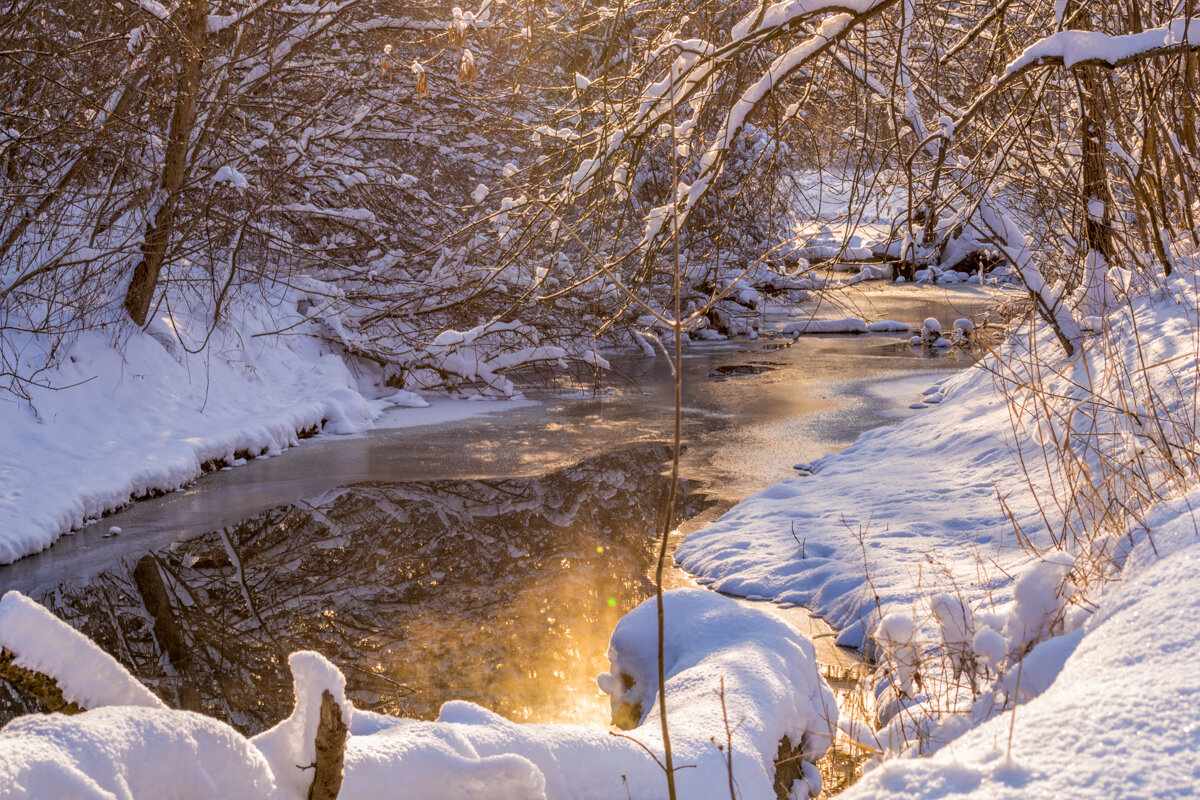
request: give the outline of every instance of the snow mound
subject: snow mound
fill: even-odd
[[[417,393],[405,390],[398,390],[393,394],[381,399],[392,405],[405,408],[428,408],[431,404],[423,397]]]
[[[313,779],[314,745],[323,695],[328,692],[339,706],[348,729],[341,800],[371,800],[403,793],[424,800],[535,800],[598,797],[665,798],[656,682],[656,606],[650,599],[621,620],[613,634],[610,650],[611,670],[599,678],[633,728],[623,737],[597,726],[516,724],[467,701],[447,702],[435,722],[388,717],[354,709],[345,697],[345,678],[334,665],[315,652],[297,652],[289,657],[297,700],[291,716],[249,741],[222,723],[187,712],[114,705],[75,716],[24,716],[0,730],[0,797],[188,798],[304,800]],[[728,598],[704,590],[678,590],[665,594],[667,699],[676,764],[690,766],[678,772],[679,796],[695,800],[728,798],[728,767],[713,735],[731,726],[733,775],[745,800],[774,800],[775,760],[783,751],[798,769],[788,775],[797,798],[820,793],[820,775],[812,763],[828,750],[837,721],[837,706],[830,688],[819,674],[812,644],[787,623],[767,611],[745,608]],[[28,615],[30,602],[19,596],[15,606]]]
[[[472,797],[666,797],[665,780],[656,759],[663,759],[656,685],[656,608],[651,598],[622,619],[613,634],[609,651],[611,671],[599,677],[601,687],[610,693],[614,712],[634,725],[625,738],[590,726],[516,724],[468,702],[447,702],[436,722],[401,720],[356,711],[347,757],[348,773],[343,797],[373,796],[368,792],[402,784],[426,800]],[[773,800],[774,760],[784,735],[809,763],[822,755],[829,747],[838,712],[831,690],[818,673],[812,645],[784,621],[767,612],[745,608],[713,592],[684,589],[665,594],[667,693],[675,765],[695,765],[676,774],[680,798],[727,798],[728,769],[712,736],[723,731],[727,713],[733,733],[733,770],[743,799]],[[819,790],[819,775],[811,765],[797,787],[798,798]],[[476,790],[476,785],[512,787],[505,792]],[[726,713],[720,708],[722,678]]]
[[[817,334],[859,334],[868,332],[867,322],[858,318],[846,318],[844,319],[816,320],[807,320],[802,322],[790,323],[783,327],[782,332],[786,335]]]
[[[78,715],[30,715],[18,718],[0,730],[0,797],[7,799],[134,800],[160,798],[186,798],[190,800],[233,800],[276,797],[276,789],[271,769],[258,750],[229,725],[191,712],[125,706],[100,708]]]

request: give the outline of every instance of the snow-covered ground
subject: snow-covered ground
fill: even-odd
[[[1195,274],[1188,271],[1130,296],[1084,340],[1084,355],[1067,359],[1048,330],[1019,334],[996,356],[925,390],[922,400],[933,407],[895,426],[865,433],[852,447],[811,464],[811,472],[763,490],[684,542],[675,554],[682,565],[718,591],[809,606],[841,630],[840,643],[865,647],[880,660],[881,671],[867,704],[885,725],[873,732],[852,721],[843,726],[855,740],[893,755],[874,768],[849,797],[933,797],[1194,796],[1200,789],[1196,697],[1200,690],[1200,640],[1194,620],[1200,584],[1195,561],[1200,543],[1200,501],[1196,465],[1200,306]]]
[[[1144,285],[1104,320],[1091,320],[1082,355],[1066,358],[1049,330],[1018,331],[995,357],[930,387],[906,387],[926,410],[890,428],[878,429],[742,503],[680,545],[676,558],[706,584],[723,592],[811,607],[840,631],[839,642],[868,650],[882,665],[864,717],[840,720],[846,735],[886,755],[847,796],[1192,796],[1200,788],[1197,722],[1200,502],[1197,457],[1200,303],[1195,271],[1182,269],[1159,286]],[[149,797],[185,781],[195,797],[304,797],[315,717],[323,689],[339,699],[351,730],[343,797],[373,796],[400,782],[424,797],[664,796],[654,680],[653,605],[642,605],[615,630],[603,687],[635,726],[628,739],[589,727],[517,725],[468,703],[448,703],[437,722],[398,720],[353,710],[336,669],[317,654],[294,654],[298,710],[276,728],[249,741],[217,721],[163,708],[113,661],[15,592],[0,602],[0,644],[20,665],[57,676],[67,699],[95,709],[78,717],[23,717],[0,730],[0,796]],[[492,404],[460,401],[429,409],[418,396],[370,388],[309,335],[281,347],[251,335],[280,323],[247,312],[238,336],[221,329],[202,357],[183,320],[160,318],[147,334],[115,342],[99,334],[82,335],[52,379],[59,390],[35,390],[32,404],[0,405],[1,551],[7,560],[46,546],[62,531],[147,491],[168,490],[193,479],[205,466],[286,448],[306,427],[351,434],[373,424],[424,424],[492,408]],[[786,735],[807,762],[796,778],[815,789],[813,761],[827,746],[839,717],[828,687],[817,674],[811,644],[779,620],[701,590],[668,594],[667,700],[677,737],[682,797],[727,797],[730,770],[718,745],[727,718],[740,796],[771,798],[778,743]]]
[[[372,426],[399,427],[445,422],[520,405],[524,400],[424,399],[412,393],[377,386],[352,372],[344,358],[321,344],[316,324],[295,313],[295,296],[289,303],[282,297],[274,309],[243,307],[227,312],[237,322],[217,327],[206,341],[206,319],[162,311],[145,333],[122,326],[118,335],[97,330],[81,333],[56,370],[39,378],[48,388],[31,387],[29,403],[0,392],[0,565],[45,548],[65,533],[147,494],[174,490],[189,483],[206,469],[240,465],[245,457],[271,456],[298,442],[301,431],[354,434]]]
[[[1040,696],[965,733],[931,758],[901,758],[882,763],[844,796],[851,798],[1031,798],[1100,797],[1191,798],[1200,790],[1200,669],[1195,668],[1200,649],[1200,591],[1199,492],[1193,491],[1177,502],[1162,505],[1147,521],[1153,540],[1140,543],[1123,571],[1122,580],[1106,593],[1099,609],[1082,628],[1082,636],[1067,636],[1065,665]]]
[[[297,702],[291,716],[249,741],[224,724],[189,712],[167,710],[145,691],[114,660],[24,596],[11,591],[0,602],[1,644],[17,653],[16,665],[39,669],[56,678],[67,700],[97,707],[80,715],[25,716],[0,729],[0,798],[145,798],[171,796],[228,800],[306,797],[312,778],[317,721],[324,691],[332,696],[350,733],[345,752],[345,778],[338,797],[348,800],[389,796],[397,787],[422,800],[666,797],[656,681],[656,612],[651,599],[620,621],[610,647],[611,672],[599,678],[617,708],[627,706],[631,728],[621,737],[595,725],[518,725],[469,702],[444,704],[438,720],[429,723],[355,710],[345,697],[345,678],[319,654],[301,651],[290,656]],[[704,590],[682,589],[666,594],[666,697],[673,724],[672,742],[681,798],[721,797],[733,781],[747,800],[773,800],[774,760],[781,747],[795,761],[797,790],[803,795],[820,792],[821,776],[813,764],[830,746],[838,714],[832,691],[819,676],[812,644],[779,618]]]

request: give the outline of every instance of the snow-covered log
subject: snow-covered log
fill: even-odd
[[[165,709],[163,702],[139,682],[120,664],[83,635],[20,592],[8,591],[0,600],[0,650],[7,658],[2,660],[18,668],[44,675],[53,681],[63,700],[79,709],[90,709],[105,706],[137,706]]]

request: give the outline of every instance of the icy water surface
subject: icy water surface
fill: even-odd
[[[0,587],[28,591],[100,643],[175,706],[210,712],[249,732],[261,730],[288,713],[292,702],[285,654],[297,649],[319,649],[342,668],[358,706],[431,718],[445,699],[470,699],[517,720],[606,722],[608,707],[593,678],[607,668],[606,641],[619,617],[650,594],[654,532],[665,489],[671,416],[669,367],[663,359],[615,358],[616,377],[603,384],[540,394],[537,405],[436,427],[382,429],[360,437],[320,437],[277,457],[204,477],[188,490],[145,502],[64,539],[48,551],[0,569]],[[692,528],[752,492],[795,474],[792,465],[846,446],[861,432],[912,413],[907,407],[932,380],[971,361],[967,353],[932,358],[893,335],[740,341],[691,347],[686,359],[684,488],[676,513]],[[859,291],[852,314],[918,322],[927,315],[948,322],[991,301],[982,291],[910,288]],[[26,709],[0,690],[0,718]],[[825,662],[849,662],[825,639],[818,642]],[[799,609],[788,612],[799,625],[812,625]],[[689,581],[676,571],[672,584]]]

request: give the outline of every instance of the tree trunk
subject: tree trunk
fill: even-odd
[[[1115,251],[1112,234],[1107,167],[1107,145],[1106,82],[1111,78],[1103,66],[1083,65],[1071,69],[1076,84],[1080,114],[1080,145],[1081,149],[1080,188],[1084,214],[1082,237],[1086,250],[1082,267],[1070,282],[1068,288],[1078,289],[1077,307],[1082,315],[1102,315],[1112,302],[1107,273]],[[1078,0],[1068,4],[1064,18],[1070,30],[1094,30],[1093,12],[1080,10],[1087,0]]]
[[[177,694],[178,706],[184,710],[203,711],[204,707],[199,692],[188,682],[191,675],[191,649],[177,620],[171,603],[170,594],[162,577],[159,564],[154,555],[148,553],[139,559],[133,572],[134,581],[146,609],[153,620],[153,632],[155,639],[166,654],[169,662],[180,678]]]
[[[1108,78],[1102,67],[1082,66],[1074,69],[1078,88],[1081,116],[1081,192],[1084,205],[1084,241],[1086,249],[1080,284],[1080,309],[1089,315],[1103,314],[1112,301],[1107,274],[1115,252],[1111,222],[1107,165],[1107,118],[1105,112],[1105,82]]]
[[[186,176],[191,137],[203,67],[207,28],[207,0],[187,0],[181,11],[184,15],[182,32],[183,38],[178,54],[181,62],[177,89],[171,118],[161,184],[161,203],[147,231],[142,248],[142,259],[136,266],[125,297],[124,307],[135,324],[144,326],[158,281],[159,275],[172,232],[178,197]]]
[[[341,710],[330,691],[323,690],[319,721],[315,742],[315,752],[314,777],[308,793],[308,800],[336,800],[340,790],[344,774],[344,754],[348,730],[343,721]]]

